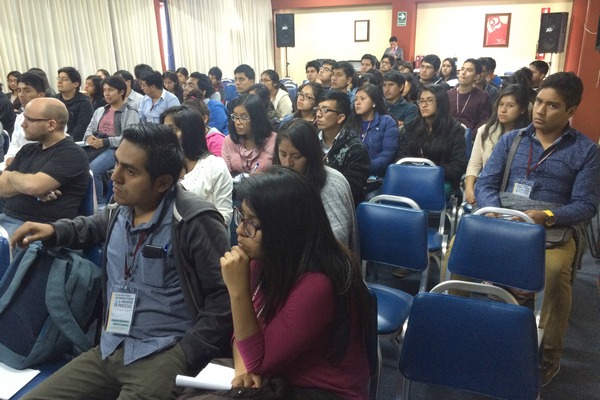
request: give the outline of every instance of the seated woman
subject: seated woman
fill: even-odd
[[[239,244],[221,258],[222,273],[229,292],[233,314],[234,335],[233,346],[235,377],[232,382],[233,387],[260,386],[263,379],[271,377],[283,378],[290,385],[284,399],[367,399],[369,371],[365,342],[365,321],[367,317],[368,292],[360,274],[360,267],[356,258],[338,242],[333,234],[318,192],[303,176],[287,168],[274,167],[266,173],[254,175],[241,183],[240,192],[243,201],[241,209],[234,209],[234,219],[238,225]]]
[[[176,73],[172,71],[165,71],[162,75],[164,87],[167,91],[175,95],[179,99],[180,103],[183,102],[183,89],[179,81],[178,77]]]
[[[465,185],[465,200],[470,204],[474,205],[476,201],[474,194],[474,187],[477,179],[500,137],[506,133],[516,129],[520,129],[528,126],[531,122],[528,109],[529,105],[529,96],[527,88],[517,84],[512,84],[502,89],[494,105],[490,119],[486,124],[480,127],[476,135],[470,159],[467,167]]]
[[[426,158],[443,168],[446,182],[446,194],[448,198],[453,190],[458,189],[461,177],[465,172],[467,163],[466,156],[466,143],[464,135],[465,131],[463,126],[451,116],[449,106],[449,101],[445,88],[439,85],[425,85],[420,94],[418,102],[419,112],[416,118],[403,125],[401,129],[397,158],[412,157]]]
[[[350,126],[360,133],[359,137],[367,148],[371,162],[370,176],[384,177],[387,166],[393,162],[398,146],[399,131],[397,123],[388,113],[383,100],[383,96],[381,88],[372,84],[368,84],[357,89],[353,111],[349,121]]]
[[[243,173],[250,173],[267,170],[272,164],[276,135],[273,131],[265,109],[259,97],[253,94],[245,94],[232,101],[232,112],[229,124],[229,134],[223,142],[221,155],[225,161],[229,170],[233,176]]]
[[[104,98],[103,93],[103,79],[96,75],[91,75],[86,78],[84,89],[84,93],[89,97],[94,109],[95,110],[101,107],[104,107],[107,103]]]
[[[293,103],[284,85],[280,83],[279,75],[273,70],[266,70],[261,74],[261,78],[260,82],[269,90],[271,101],[279,119],[282,119],[293,112]]]
[[[444,59],[440,67],[440,75],[445,82],[452,88],[458,84],[457,68],[456,63],[454,59],[450,57]]]
[[[281,123],[282,125],[295,118],[301,118],[314,124],[316,124],[316,113],[313,109],[317,106],[317,102],[323,91],[322,85],[316,82],[307,82],[299,87],[296,103],[296,112],[285,117]]]
[[[278,131],[282,121],[274,107],[270,99],[270,92],[264,85],[260,84],[254,84],[248,88],[247,94],[253,94],[257,95],[260,99],[267,113],[267,115],[272,126],[273,131],[276,132]]]
[[[339,241],[353,250],[358,250],[358,239],[354,203],[350,187],[345,177],[339,172],[323,164],[323,155],[315,126],[309,122],[299,118],[293,120],[282,126],[277,135],[273,164],[288,167],[304,175],[320,194],[329,221],[334,234]]]
[[[107,202],[103,179],[107,171],[115,166],[115,152],[120,142],[123,130],[128,126],[139,122],[139,113],[126,103],[127,84],[120,76],[110,76],[103,81],[103,92],[107,105],[96,110],[84,134],[83,140],[87,146],[86,151],[90,160],[90,168],[93,173],[98,203],[103,205]]]
[[[223,217],[228,227],[232,216],[232,178],[223,159],[212,154],[208,150],[204,132],[205,128],[204,121],[200,113],[192,107],[184,105],[169,108],[162,113],[160,117],[161,123],[172,128],[180,140],[184,153],[184,161],[185,175],[181,178],[180,183],[185,189],[198,195],[204,199],[214,204]]]
[[[405,80],[404,91],[403,89],[402,95],[407,102],[412,104],[416,104],[419,92],[418,93],[419,87],[419,82],[418,78],[411,71],[410,73],[403,73]]]

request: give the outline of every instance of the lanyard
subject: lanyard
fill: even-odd
[[[527,166],[526,173],[526,177],[528,178],[530,174],[536,171],[542,163],[546,161],[555,151],[559,145],[555,145],[550,152],[549,152],[532,167],[531,165],[532,161],[533,143],[534,142],[530,142],[530,146]]]
[[[135,260],[137,253],[138,253],[141,246],[145,241],[148,236],[148,232],[144,231],[139,234],[139,237],[135,248],[132,257],[133,265],[131,266],[128,265],[128,259],[127,254],[125,258],[124,271],[124,278],[126,282],[130,282],[132,270],[135,264]]]

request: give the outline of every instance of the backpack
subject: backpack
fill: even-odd
[[[89,350],[92,346],[84,331],[93,320],[100,305],[101,277],[102,273],[99,267],[73,250],[61,249],[57,251],[50,251],[38,246],[30,246],[26,251],[22,251],[17,255],[0,282],[0,361],[15,369],[21,369],[59,358],[75,350],[81,352]]]

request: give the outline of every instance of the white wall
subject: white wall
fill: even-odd
[[[447,57],[458,56],[460,70],[461,60],[472,57],[476,58],[484,56],[494,58],[497,63],[496,74],[501,75],[508,71],[514,71],[527,65],[535,59],[540,26],[540,16],[542,7],[550,7],[552,12],[569,12],[569,21],[571,17],[572,1],[558,0],[526,0],[522,2],[491,0],[487,1],[428,3],[419,3],[417,17],[417,31],[415,45],[415,54],[422,55],[433,53],[438,55],[442,60]],[[512,12],[509,42],[509,47],[493,48],[483,46],[485,14]],[[551,73],[563,70],[566,53],[552,54]],[[546,54],[545,62],[550,62],[551,54]]]
[[[280,13],[295,13],[295,47],[288,50],[289,75],[298,83],[302,82],[306,76],[304,67],[307,62],[314,59],[327,58],[338,60],[359,60],[363,54],[370,53],[379,58],[383,55],[384,50],[389,46],[388,42],[391,30],[391,5],[383,5],[379,6],[351,7],[331,7],[315,9],[279,10]],[[354,42],[354,20],[370,20],[369,42]],[[276,62],[276,69],[282,77],[286,75],[285,62],[285,49],[283,48],[275,54]]]

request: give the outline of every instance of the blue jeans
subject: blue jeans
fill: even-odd
[[[106,172],[110,169],[114,167],[115,163],[115,147],[107,149],[94,159],[90,164],[90,169],[92,170],[94,178],[94,182],[98,203],[99,204],[105,204],[107,200],[104,191],[103,177]]]

